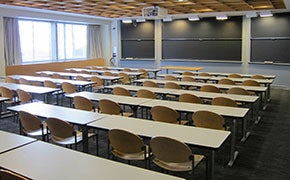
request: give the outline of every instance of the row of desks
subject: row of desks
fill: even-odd
[[[108,115],[85,111],[69,108],[57,106],[41,103],[32,103],[28,104],[20,105],[8,108],[13,111],[18,111],[22,110],[38,116],[47,118],[50,117],[56,117],[80,126],[82,130],[83,134],[83,148],[86,153],[88,150],[88,141],[87,132],[89,127],[108,130],[114,128],[121,128],[146,137],[163,136],[171,137],[186,143],[190,145],[204,148],[210,151],[209,162],[209,176],[212,180],[214,176],[214,167],[215,151],[221,147],[225,140],[229,137],[231,133],[226,131],[214,130],[204,128],[200,128],[187,126],[183,126],[175,124],[170,124],[140,119],[117,116]]]
[[[116,179],[136,179],[145,180],[149,179],[172,180],[182,179],[180,178],[132,166],[127,165],[87,154],[50,144],[31,138],[1,131],[0,132],[0,167],[10,170],[31,179],[40,179],[44,180],[59,179],[68,179],[73,180],[86,179],[90,180],[95,179],[108,179],[112,180]]]

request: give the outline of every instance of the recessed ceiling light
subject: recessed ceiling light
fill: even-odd
[[[171,22],[172,21],[172,17],[167,17],[163,19],[163,22]]]
[[[260,12],[260,17],[269,17],[273,16],[272,12],[270,11],[262,11],[264,12]]]
[[[216,18],[218,20],[227,20],[228,18],[228,16],[226,15],[217,15]]]
[[[146,22],[146,19],[142,18],[143,19],[136,19],[136,22]]]
[[[201,19],[196,15],[194,16],[192,16],[188,17],[188,20],[191,21],[197,21]]]
[[[122,23],[132,23],[132,20],[130,19],[124,19],[123,18]]]

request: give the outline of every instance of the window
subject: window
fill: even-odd
[[[55,61],[67,59],[86,59],[87,35],[87,26],[85,25],[72,24],[62,23],[49,22],[45,21],[39,21],[19,20],[19,27],[21,48],[22,58],[23,63],[27,63],[45,61]]]

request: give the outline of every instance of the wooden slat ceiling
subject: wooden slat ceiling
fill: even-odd
[[[200,13],[211,12],[241,11],[261,10],[274,9],[284,9],[286,8],[283,0],[185,0],[181,3],[180,0],[169,0],[165,1],[155,0],[115,0],[111,1],[103,0],[0,0],[0,4],[29,7],[34,8],[67,12],[112,18],[129,17],[142,16],[142,8],[155,5],[161,7],[166,8],[171,15],[178,14]]]

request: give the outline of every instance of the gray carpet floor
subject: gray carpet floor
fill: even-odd
[[[233,167],[226,166],[225,153],[227,150],[227,144],[220,150],[216,154],[215,179],[224,180],[258,180],[262,179],[271,180],[286,180],[290,179],[290,100],[290,90],[278,89],[274,88],[271,92],[272,98],[268,105],[267,109],[261,112],[262,119],[259,124],[256,125],[252,123],[249,124],[249,129],[251,134],[245,143],[237,142],[237,148],[239,152],[239,155]],[[0,129],[3,130],[15,133],[19,133],[18,124],[11,118],[7,118],[3,119],[0,119]],[[106,158],[108,154],[107,149],[107,132],[101,131],[99,136],[100,138],[99,148],[100,152],[99,156]],[[205,179],[205,164],[203,161],[196,169],[195,176],[194,174],[195,179]],[[94,140],[90,140],[89,145],[89,149],[90,153],[95,155],[96,149],[96,145]],[[180,173],[170,173],[170,174],[182,177],[188,177],[188,174]],[[152,170],[162,172],[162,170],[152,164]],[[137,162],[133,162],[132,165],[143,167],[143,163]],[[77,150],[81,150],[81,146],[79,145]],[[124,161],[118,160],[119,161],[125,163]]]

